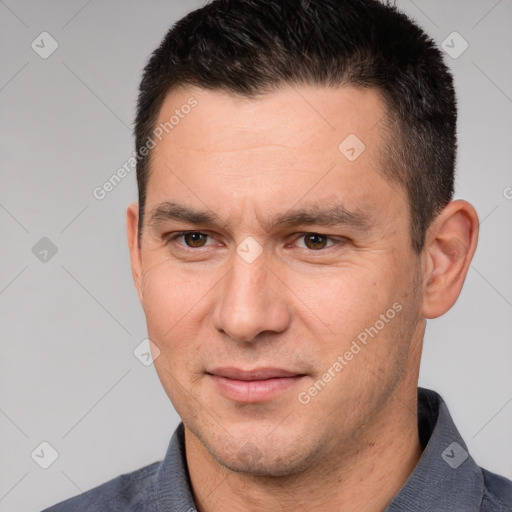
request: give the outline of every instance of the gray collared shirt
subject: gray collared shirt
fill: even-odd
[[[383,512],[512,512],[512,481],[479,467],[468,453],[466,445],[459,433],[442,398],[434,391],[418,388],[418,420],[420,440],[423,448],[423,454],[414,471]],[[42,512],[196,512],[192,495],[185,454],[183,422],[179,424],[172,437],[164,460],[149,465],[130,473],[122,475],[84,493],[47,509]]]

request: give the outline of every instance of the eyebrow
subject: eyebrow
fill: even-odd
[[[301,225],[315,225],[327,227],[345,226],[363,230],[369,227],[371,219],[368,213],[358,210],[349,210],[341,204],[334,205],[326,208],[314,203],[309,203],[301,208],[273,216],[267,223],[268,230],[272,230],[279,226],[289,228]],[[218,215],[211,211],[195,209],[175,202],[168,201],[159,204],[152,209],[148,223],[152,228],[168,221],[177,221],[195,225],[202,225],[214,227],[226,227],[226,223]]]

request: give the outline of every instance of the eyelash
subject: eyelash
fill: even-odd
[[[343,237],[337,237],[341,239],[339,240],[324,234],[315,232],[303,232],[298,234],[299,236],[293,240],[296,241],[308,235],[318,235],[325,238],[329,241],[335,242],[333,244],[324,248],[316,250],[305,248],[307,249],[299,248],[302,250],[306,251],[310,253],[319,253],[324,252],[338,245],[342,245],[347,240]],[[212,238],[208,233],[204,233],[199,231],[184,231],[172,233],[164,237],[165,239],[165,244],[168,245],[180,238],[188,234],[198,234]],[[207,246],[195,248],[183,244],[179,244],[186,250],[193,251],[197,251],[198,249],[202,249]]]

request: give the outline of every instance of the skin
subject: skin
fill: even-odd
[[[417,424],[417,383],[426,319],[438,317],[451,308],[460,293],[478,238],[478,217],[473,207],[463,200],[452,201],[436,218],[428,230],[424,251],[418,256],[411,247],[409,206],[403,189],[382,175],[382,122],[385,106],[377,90],[285,85],[257,99],[240,98],[225,92],[191,88],[171,91],[163,104],[158,122],[164,122],[193,95],[199,103],[153,150],[141,246],[137,244],[138,204],[127,207],[127,229],[133,277],[147,319],[148,335],[160,352],[154,363],[163,386],[185,426],[186,455],[194,496],[199,512],[231,511],[381,511],[393,498],[413,470],[421,455]],[[230,366],[246,369],[274,366],[306,375],[264,403],[243,403],[223,396],[206,372],[216,366]],[[271,217],[315,203],[322,210],[337,204],[364,215],[366,226],[323,225],[269,226]],[[352,341],[398,302],[402,309],[305,405],[298,400],[299,393],[308,390],[351,346]],[[167,200],[217,214],[222,221],[218,227],[170,220],[150,225],[152,211]],[[351,162],[337,148],[350,133],[365,143],[365,151]],[[250,235],[263,250],[251,264],[244,260],[235,250]],[[166,235],[182,231],[206,233],[206,238],[180,238],[166,244]],[[312,244],[306,233],[324,234]]]

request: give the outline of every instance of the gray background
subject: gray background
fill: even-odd
[[[101,201],[93,198],[92,189],[101,185],[129,158],[133,150],[131,130],[140,71],[171,23],[202,2],[184,1],[28,1],[0,0],[0,105],[0,157],[2,180],[0,191],[0,309],[1,313],[0,400],[0,511],[34,511],[162,458],[179,419],[160,385],[152,366],[145,367],[132,352],[146,336],[145,321],[131,278],[125,231],[125,207],[137,197],[134,171]],[[511,0],[437,1],[403,0],[397,4],[418,21],[439,44],[455,30],[470,44],[459,58],[445,57],[455,75],[459,101],[459,150],[456,196],[473,202],[481,218],[480,243],[459,301],[446,316],[428,323],[420,383],[442,393],[474,458],[486,468],[512,478],[512,291],[512,199],[511,151],[512,73],[510,62],[512,7]],[[59,46],[51,56],[43,60],[30,46],[43,30],[49,32]],[[45,440],[57,450],[59,457],[46,471],[30,455]],[[42,237],[50,238],[58,252],[43,263],[31,250]]]

